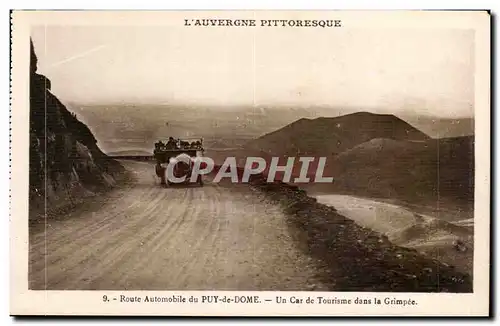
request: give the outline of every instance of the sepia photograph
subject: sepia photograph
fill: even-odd
[[[15,232],[14,249],[22,258],[11,257],[23,275],[15,275],[26,288],[19,292],[41,298],[48,293],[93,295],[93,303],[130,311],[137,305],[171,304],[158,308],[175,315],[174,304],[208,305],[241,309],[285,309],[299,315],[314,306],[316,313],[339,309],[377,314],[377,308],[411,314],[424,307],[424,295],[447,296],[448,311],[456,311],[461,298],[478,301],[471,314],[488,311],[489,265],[489,140],[489,12],[314,12],[258,11],[56,12],[16,11],[12,13],[13,31],[12,106],[14,143],[18,145],[13,183],[17,184],[11,232]],[[64,299],[46,300],[44,305],[63,304]],[[27,301],[18,311],[30,312]]]

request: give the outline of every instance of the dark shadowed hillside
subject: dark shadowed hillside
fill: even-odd
[[[474,136],[428,140],[422,143],[384,139],[373,139],[344,152],[335,157],[332,164],[336,181],[331,190],[353,193],[362,195],[405,200],[409,202],[416,202],[436,205],[439,201],[444,205],[450,204],[464,206],[472,209],[474,197]]]
[[[365,112],[361,112],[332,118],[301,119],[276,131],[263,136],[247,145],[248,149],[259,150],[281,156],[312,155],[330,156],[338,154],[357,145],[374,138],[386,138],[398,140],[425,140],[429,137],[407,123],[393,115],[382,115]]]
[[[51,92],[51,81],[44,76],[37,73],[37,59],[32,43],[31,45],[30,82],[30,152],[29,173],[30,187],[29,191],[30,199],[30,218],[36,217],[36,213],[49,211],[70,204],[78,199],[102,190],[113,185],[118,174],[123,171],[123,167],[117,162],[109,159],[97,146],[95,137],[86,125],[77,119],[76,115],[70,112]]]

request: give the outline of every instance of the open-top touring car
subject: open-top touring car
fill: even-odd
[[[203,156],[204,152],[203,143],[203,139],[198,138],[194,139],[175,139],[171,136],[167,142],[158,141],[155,145],[154,156],[156,163],[156,174],[160,179],[162,185],[170,185],[178,183],[192,183],[191,178],[193,168],[197,158]],[[171,164],[173,177],[177,179],[183,178],[183,181],[173,181],[171,177],[169,179],[167,168]],[[202,175],[198,175],[194,183],[199,185],[203,185]]]

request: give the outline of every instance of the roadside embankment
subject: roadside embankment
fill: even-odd
[[[285,212],[292,232],[307,253],[322,262],[329,269],[329,277],[335,280],[335,290],[342,291],[417,292],[453,292],[457,293],[472,292],[472,277],[459,271],[454,267],[426,256],[413,249],[405,248],[391,243],[387,237],[370,229],[360,226],[350,219],[338,213],[335,208],[319,203],[299,187],[280,182],[268,183],[264,175],[253,175],[249,181],[249,185],[261,191],[270,200],[281,205]],[[242,175],[244,169],[238,168],[238,175]]]

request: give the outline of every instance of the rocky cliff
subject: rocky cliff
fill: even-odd
[[[51,91],[51,83],[49,79],[37,73],[37,58],[32,42],[31,45],[30,78],[30,119],[29,180],[30,220],[34,219],[41,214],[52,212],[79,202],[84,198],[106,190],[114,185],[124,169],[118,162],[111,159],[99,149],[96,139],[88,127],[77,118]]]

